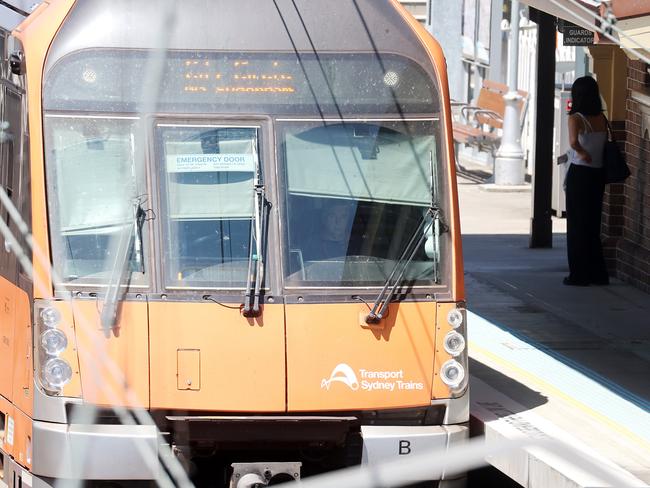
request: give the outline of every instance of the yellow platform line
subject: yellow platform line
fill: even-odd
[[[599,422],[603,423],[633,442],[650,456],[650,447],[646,441],[631,431],[626,427],[614,421],[564,392],[545,380],[520,367],[514,363],[506,360],[501,357],[478,345],[473,341],[469,341],[470,357],[478,358],[473,356],[472,352],[477,352],[497,364],[506,369],[512,370],[527,380],[534,384],[543,392],[559,398],[588,415]]]

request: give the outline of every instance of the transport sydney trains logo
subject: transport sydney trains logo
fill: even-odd
[[[321,382],[321,387],[329,391],[330,385],[334,382],[339,382],[344,384],[354,391],[358,390],[360,386],[356,375],[353,369],[348,365],[344,363],[339,364],[333,369],[329,379],[324,378]]]
[[[321,379],[321,388],[329,391],[334,383],[341,383],[349,388],[353,391],[361,390],[366,391],[382,391],[409,390],[424,390],[424,383],[415,381],[405,380],[404,370],[390,371],[377,371],[361,369],[357,372],[350,366],[344,363],[340,363],[334,367],[329,377]]]

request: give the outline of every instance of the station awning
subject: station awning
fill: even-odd
[[[613,13],[619,20],[616,26],[622,30],[625,35],[618,36],[623,48],[644,49],[646,55],[650,57],[650,3],[646,0],[618,0],[613,3]]]
[[[650,58],[650,0],[612,0],[611,4],[613,13],[617,20],[616,26],[623,34],[614,34],[624,49],[644,50],[646,55]],[[521,0],[526,4],[537,9],[595,32],[599,23],[598,19],[605,11],[600,0]],[[611,43],[608,39],[602,37],[600,42]]]
[[[522,0],[523,3],[554,16],[565,20],[582,27],[593,31],[595,25],[598,9],[600,2],[592,0]],[[583,10],[586,8],[594,12],[592,16]]]

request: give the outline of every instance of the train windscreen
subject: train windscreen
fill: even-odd
[[[87,284],[105,284],[118,263],[114,262],[115,250],[111,250],[111,243],[119,243],[120,239],[134,240],[130,245],[129,264],[132,274],[129,281],[134,285],[145,285],[148,279],[144,266],[145,246],[142,240],[142,214],[151,204],[145,188],[144,166],[136,163],[136,144],[142,144],[136,136],[137,119],[128,117],[80,116],[70,115],[66,116],[48,115],[45,119],[45,141],[48,172],[50,223],[53,238],[51,243],[55,267],[63,282],[79,282]]]
[[[420,226],[430,210],[441,201],[438,181],[440,170],[437,119],[424,120],[396,120],[353,122],[291,121],[282,123],[280,146],[285,168],[285,193],[287,213],[287,286],[375,286],[383,284],[397,263],[408,244],[414,238],[422,243],[414,252],[403,279],[414,285],[432,286],[438,283],[437,269],[440,263],[438,239],[435,226]]]
[[[244,288],[249,259],[255,171],[258,159],[258,129],[254,127],[226,127],[220,126],[159,124],[156,129],[158,138],[158,151],[161,155],[159,171],[163,191],[164,243],[165,282],[167,287]]]
[[[146,105],[142,76],[151,58],[147,51],[92,49],[66,55],[47,72],[44,80],[45,146],[53,260],[65,283],[105,284],[112,274],[129,266],[131,285],[151,286],[152,276],[146,265],[150,247],[147,220],[164,223],[159,230],[164,264],[163,279],[165,288],[242,288],[250,258],[254,163],[259,162],[258,134],[260,117],[276,118],[277,172],[283,180],[286,285],[291,286],[381,286],[431,208],[446,205],[438,181],[443,170],[439,97],[435,81],[415,61],[393,54],[365,53],[287,53],[167,52],[154,106]],[[440,285],[441,248],[440,225],[422,226],[423,237],[407,268],[404,279],[416,286]],[[258,116],[256,127],[227,127],[225,116]],[[128,241],[129,259],[117,260],[110,243]],[[213,124],[187,125],[209,117]],[[146,174],[160,188],[150,189]]]

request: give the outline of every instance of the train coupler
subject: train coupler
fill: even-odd
[[[232,463],[233,471],[229,486],[229,488],[262,488],[268,486],[276,485],[290,481],[296,481],[300,479],[301,462],[272,462],[268,463]]]

